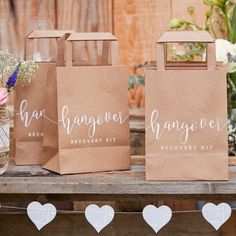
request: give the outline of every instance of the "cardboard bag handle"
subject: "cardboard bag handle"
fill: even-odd
[[[33,56],[34,40],[35,39],[53,39],[53,38],[57,39],[57,54],[56,59],[57,57],[56,64],[56,65],[61,66],[65,65],[64,64],[64,57],[65,41],[68,36],[69,38],[70,33],[74,32],[73,31],[55,30],[35,30],[26,36],[25,41],[25,46],[24,59],[26,60],[28,56],[29,55]]]
[[[190,42],[197,43],[197,42],[206,43],[207,47],[206,48],[207,53],[206,54],[207,58],[206,59],[207,69],[210,70],[215,70],[216,66],[215,44],[214,40],[211,36],[207,31],[167,31],[160,37],[156,44],[157,58],[157,66],[158,70],[165,70],[166,68],[166,53],[164,45],[166,43]]]
[[[72,42],[77,41],[103,41],[102,56],[102,63],[104,64],[108,64],[109,50],[109,42],[111,42],[111,63],[114,67],[114,65],[119,65],[119,45],[118,41],[116,37],[110,33],[72,33],[67,39],[65,45],[66,50],[65,54],[65,58],[66,66],[73,66]]]

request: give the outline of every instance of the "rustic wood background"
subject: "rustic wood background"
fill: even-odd
[[[108,31],[113,32],[120,42],[120,49],[121,63],[128,65],[130,74],[134,65],[148,61],[155,60],[155,41],[169,26],[170,20],[174,18],[189,18],[187,7],[192,6],[195,10],[195,18],[196,22],[203,23],[206,6],[203,5],[202,0],[89,0],[15,0],[16,11],[15,18],[11,14],[9,0],[0,0],[0,50],[7,49],[18,57],[22,59],[24,48],[24,38],[32,29],[71,29],[81,32],[87,32]],[[24,215],[13,214],[13,212],[7,214],[0,211],[0,217],[1,235],[17,236],[22,235],[50,235],[55,234],[63,236],[66,235],[97,235],[93,229],[88,224],[82,215],[60,215],[41,232],[37,232],[35,228],[30,222],[28,218]],[[230,236],[236,234],[236,216],[235,212],[230,219],[218,233],[210,226],[206,223],[200,214],[181,214],[175,215],[171,223],[160,232],[159,235],[194,236],[205,235],[203,236],[217,235]],[[145,223],[142,219],[140,212],[143,206],[142,204],[133,202],[125,203],[118,203],[119,207],[123,204],[122,211],[132,210],[138,212],[135,214],[126,214],[117,216],[114,222],[103,231],[100,235],[156,235]],[[132,154],[144,155],[144,134],[139,132],[132,134]],[[187,209],[196,209],[196,201],[183,201],[165,202],[176,210]],[[91,49],[84,45],[87,54],[99,54],[99,49],[95,43]],[[74,209],[81,209],[78,202],[74,204]],[[153,201],[156,205],[164,203]]]
[[[133,214],[122,214],[117,215],[112,223],[103,230],[99,235],[106,236],[156,236],[154,235],[163,236],[231,236],[235,235],[235,227],[236,215],[234,211],[231,217],[223,227],[219,231],[215,231],[203,218],[200,213],[187,213],[174,215],[170,223],[156,234],[142,219],[141,213],[137,213]],[[68,235],[73,236],[94,236],[98,235],[95,230],[91,227],[82,214],[68,214],[67,217],[60,214],[55,217],[57,218],[40,231],[37,231],[35,226],[33,225],[25,214],[17,214],[11,213],[7,215],[0,214],[0,220],[1,234],[5,236],[23,236],[27,235],[34,236],[40,235],[49,236],[53,235],[62,236]]]
[[[120,42],[121,63],[128,65],[132,74],[133,65],[147,61],[155,60],[155,41],[161,33],[168,29],[170,20],[174,18],[190,18],[187,12],[187,8],[191,6],[195,8],[195,20],[200,23],[204,23],[204,16],[206,7],[201,0],[117,0],[91,0],[93,1],[82,0],[15,0],[16,10],[16,19],[14,20],[11,16],[9,0],[0,0],[0,27],[6,24],[9,24],[10,33],[8,34],[1,30],[0,35],[0,49],[7,49],[22,57],[25,35],[35,28],[48,29],[72,29],[81,32],[87,32],[108,31],[112,32],[116,35]],[[94,50],[90,50],[89,53],[96,53],[96,46],[94,46]]]

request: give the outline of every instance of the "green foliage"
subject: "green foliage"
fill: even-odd
[[[193,61],[195,56],[203,56],[203,55],[205,52],[205,44],[201,43],[188,43],[184,46],[188,49],[185,53],[185,51],[180,51],[172,52],[172,60],[179,61]]]
[[[231,27],[232,31],[231,36],[232,43],[236,43],[236,4],[233,8],[233,13],[231,23]]]
[[[204,4],[211,6],[216,6],[220,8],[224,7],[225,3],[226,5],[227,0],[204,0],[204,2],[203,0]]]

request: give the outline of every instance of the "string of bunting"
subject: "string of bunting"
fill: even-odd
[[[137,214],[137,212],[115,212],[111,206],[107,205],[100,207],[94,204],[91,204],[86,207],[85,211],[61,210],[57,210],[55,206],[51,203],[47,203],[43,205],[36,201],[32,201],[27,207],[8,206],[0,204],[0,208],[5,209],[9,209],[26,210],[27,214],[30,219],[34,224],[38,230],[40,230],[49,223],[55,218],[57,213],[84,213],[87,220],[93,227],[98,233],[108,225],[111,223],[116,213],[117,214]],[[229,219],[233,210],[236,210],[236,208],[232,208],[226,203],[221,203],[217,205],[210,203],[206,203],[201,210],[177,211],[172,211],[169,206],[164,205],[157,207],[153,205],[149,205],[145,206],[142,212],[142,215],[145,221],[156,233],[166,225],[171,219],[173,214],[184,213],[197,213],[201,212],[206,221],[211,225],[217,230]]]

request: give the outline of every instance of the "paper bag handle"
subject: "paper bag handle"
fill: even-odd
[[[114,67],[114,65],[119,65],[119,45],[118,41],[116,37],[110,33],[99,33],[95,32],[91,33],[77,33],[73,32],[67,39],[65,45],[65,58],[66,66],[73,66],[72,43],[75,41],[103,41],[102,56],[102,63],[104,64],[108,64],[109,46],[109,42],[111,42],[111,63]]]
[[[26,60],[28,55],[33,55],[33,46],[34,48],[33,41],[35,39],[53,39],[53,38],[57,39],[57,54],[56,59],[57,57],[56,64],[56,65],[61,66],[65,65],[64,64],[64,55],[65,41],[68,36],[69,38],[70,33],[74,32],[73,31],[55,30],[35,30],[33,31],[25,37],[24,59]],[[29,47],[30,45],[30,49]]]
[[[166,53],[164,45],[166,43],[190,42],[196,43],[199,42],[206,43],[206,61],[207,69],[210,70],[215,70],[216,66],[215,44],[214,40],[211,36],[207,31],[167,31],[160,37],[156,44],[157,58],[157,66],[158,70],[165,70],[166,68]]]

